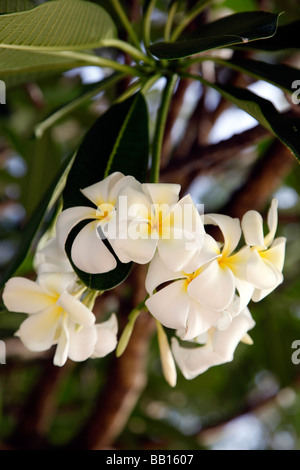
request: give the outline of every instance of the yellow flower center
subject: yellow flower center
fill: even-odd
[[[114,210],[114,205],[109,203],[103,203],[99,205],[96,211],[96,219],[103,223],[107,222],[111,219],[112,215],[112,213]]]
[[[155,211],[148,215],[148,230],[149,236],[152,232],[158,234],[159,238],[163,238],[167,239],[171,238],[170,230],[174,223],[174,214],[169,212],[169,205],[166,210],[165,204],[159,204],[155,209]]]
[[[183,273],[186,279],[185,280],[184,285],[186,291],[188,287],[188,286],[192,281],[193,280],[202,272],[202,268],[201,267],[192,273]]]

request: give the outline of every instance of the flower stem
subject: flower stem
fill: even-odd
[[[91,290],[89,290],[82,302],[86,307],[92,311],[93,310],[96,299],[98,296],[102,295],[103,291]]]
[[[59,109],[51,115],[37,125],[34,130],[35,135],[37,138],[41,138],[45,131],[54,124],[61,119],[82,106],[92,99],[96,95],[101,92],[106,90],[116,84],[126,76],[124,73],[117,73],[101,81],[98,85],[93,88],[69,103]]]
[[[151,89],[154,84],[158,81],[161,76],[159,73],[158,73],[145,80],[141,88],[141,93],[145,94],[149,89]]]
[[[167,82],[163,93],[160,107],[157,114],[155,131],[153,140],[152,151],[152,161],[150,173],[150,182],[155,183],[159,182],[160,162],[160,158],[163,141],[165,127],[169,108],[173,94],[174,89],[177,82],[178,76],[175,74],[167,78]]]
[[[140,76],[144,74],[135,67],[123,64],[113,60],[90,54],[74,51],[57,51],[53,52],[47,51],[45,53],[51,55],[60,56],[77,59],[83,62],[101,67],[105,67],[110,68],[117,71],[125,73],[131,76]]]
[[[144,44],[146,48],[150,45],[151,39],[150,33],[151,29],[151,18],[152,12],[155,6],[156,0],[151,0],[146,11],[143,23],[143,36]]]
[[[175,15],[177,11],[178,6],[178,2],[176,1],[171,5],[167,19],[164,32],[164,41],[166,42],[170,41],[171,34],[171,30],[173,25]]]
[[[212,0],[199,0],[199,2],[187,13],[183,19],[183,20],[174,30],[172,34],[170,39],[172,42],[176,40],[180,35],[182,32],[193,20],[195,18],[206,8],[208,4],[212,2]]]
[[[104,39],[106,40],[102,40],[101,44],[105,47],[113,47],[119,49],[128,54],[134,59],[138,61],[142,61],[149,64],[149,65],[153,65],[155,61],[135,47],[124,41],[116,39]]]
[[[140,42],[138,37],[133,28],[122,6],[119,1],[120,0],[111,0],[111,2],[115,10],[119,17],[119,18],[127,32],[132,41],[139,50],[141,50]]]
[[[149,296],[147,295],[145,299],[136,306],[130,313],[128,317],[128,322],[121,335],[116,351],[116,356],[119,357],[123,354],[127,346],[131,336],[134,326],[136,320],[141,312],[141,311],[145,309],[145,303],[147,299]]]

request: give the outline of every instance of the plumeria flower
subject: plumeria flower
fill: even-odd
[[[71,252],[71,257],[75,265],[81,270],[92,274],[103,273],[113,270],[117,264],[116,260],[111,252],[106,246],[101,238],[106,234],[115,234],[116,218],[116,205],[120,190],[125,187],[137,188],[139,184],[133,176],[124,176],[121,172],[116,172],[99,182],[81,190],[83,194],[94,206],[81,206],[69,208],[63,211],[58,218],[57,225],[57,234],[59,245],[63,250],[69,234],[74,227],[80,222],[84,220],[91,220],[78,233],[73,242]]]
[[[57,345],[54,360],[55,365],[62,366],[66,361],[68,357],[75,361],[84,361],[93,354],[97,353],[99,337],[95,323],[95,316],[78,298],[80,292],[72,274],[43,273],[39,277],[37,283],[27,279],[18,277],[12,278],[6,283],[3,295],[3,300],[6,306],[10,311],[26,313],[30,316],[24,320],[16,334],[30,351],[44,351],[49,349],[53,344]],[[112,343],[110,341],[107,350],[111,350]]]
[[[150,262],[157,249],[160,257],[170,269],[179,270],[184,268],[200,250],[203,242],[204,228],[201,218],[189,194],[179,201],[180,184],[152,184],[142,184],[140,190],[129,187],[124,188],[120,194],[120,200],[125,197],[127,205],[127,212],[120,211],[120,230],[117,238],[113,246],[116,253],[120,260],[125,263],[131,261],[142,264]]]
[[[286,238],[282,237],[275,238],[278,221],[278,217],[277,213],[278,203],[277,199],[273,199],[270,208],[268,212],[267,223],[270,232],[265,236],[263,230],[263,220],[261,215],[256,211],[252,210],[246,213],[242,220],[242,227],[246,243],[251,247],[251,253],[247,265],[247,279],[254,285],[255,289],[252,298],[255,301],[259,301],[275,289],[283,280],[282,272],[284,263],[285,253]]]
[[[201,303],[201,297],[190,295],[192,285],[197,277],[202,271],[201,266],[197,271],[190,273],[183,271],[172,271],[165,265],[157,252],[150,264],[146,279],[146,289],[150,295],[145,304],[152,315],[161,323],[166,327],[178,330],[179,336],[183,339],[190,340],[203,333],[216,324],[222,319],[222,312],[209,309]],[[205,254],[205,243],[201,252],[203,264],[207,260]],[[158,287],[169,281],[174,281],[162,288],[153,294],[153,291]],[[222,288],[222,286],[215,286],[216,290]],[[207,234],[207,238],[210,238]]]
[[[186,379],[193,379],[207,370],[211,367],[229,362],[233,360],[235,350],[240,341],[244,342],[248,344],[252,344],[251,339],[247,333],[250,329],[254,327],[255,323],[247,307],[237,316],[233,319],[231,324],[227,329],[222,331],[215,328],[210,329],[207,334],[195,340],[195,343],[204,343],[204,345],[194,348],[190,348],[181,346],[176,338],[172,338],[172,351],[178,366]]]
[[[210,250],[216,254],[215,258],[197,273],[189,287],[189,293],[195,300],[199,300],[204,307],[213,311],[224,312],[224,327],[227,327],[234,316],[240,313],[248,304],[253,293],[254,287],[247,279],[246,272],[246,268],[250,254],[250,249],[246,246],[235,252],[234,251],[238,246],[242,233],[239,219],[234,219],[228,216],[219,214],[209,214],[204,217],[205,224],[210,224],[218,226],[222,233],[224,241],[223,244],[217,243],[211,236],[209,240]],[[237,289],[239,296],[235,296]]]
[[[73,273],[75,281],[76,275],[73,270],[72,266],[65,252],[58,243],[57,237],[52,237],[46,242],[43,247],[37,249],[34,259],[34,267],[38,275],[46,272],[69,273]]]

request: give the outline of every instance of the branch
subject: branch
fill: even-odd
[[[266,153],[252,168],[245,184],[233,193],[227,204],[223,207],[222,212],[234,217],[240,218],[250,209],[260,210],[264,208],[267,203],[274,192],[292,169],[296,161],[287,147],[283,145],[280,141],[276,140],[269,148]]]
[[[179,178],[184,178],[190,181],[197,174],[206,173],[214,169],[220,165],[224,166],[227,162],[232,160],[244,150],[251,145],[255,145],[263,139],[271,135],[269,131],[258,125],[241,133],[235,135],[228,139],[212,145],[202,146],[194,144],[187,157],[174,159],[166,168],[161,171],[161,179],[164,181],[173,181]]]
[[[191,79],[180,79],[176,92],[174,94],[168,115],[166,125],[163,145],[162,150],[161,160],[162,166],[166,165],[170,155],[172,148],[172,133],[173,127],[181,111],[184,100],[185,94],[189,86],[192,81]]]
[[[109,369],[109,374],[104,388],[100,394],[90,417],[71,446],[77,448],[92,450],[110,449],[118,436],[122,431],[128,420],[147,382],[147,361],[150,341],[155,330],[155,322],[149,314],[141,313],[136,321],[134,329],[126,350],[121,357],[112,359]],[[134,286],[134,294],[131,303],[123,305],[124,325],[127,320],[128,311],[145,297],[144,283],[145,275],[144,266],[135,266],[128,284]],[[124,308],[126,311],[124,316]]]

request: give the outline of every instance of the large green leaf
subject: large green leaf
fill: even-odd
[[[277,86],[288,93],[293,93],[292,83],[298,79],[300,75],[300,70],[294,68],[283,64],[275,64],[249,59],[242,59],[244,58],[225,60],[217,58],[211,58],[216,62],[247,74],[259,80],[264,80]]]
[[[0,13],[3,14],[22,11],[31,9],[35,7],[35,4],[29,0],[0,0]]]
[[[2,288],[5,283],[17,270],[25,259],[30,249],[36,235],[48,210],[53,207],[61,194],[65,180],[66,175],[68,171],[71,160],[71,157],[68,157],[62,166],[53,182],[50,186],[46,193],[24,228],[20,244],[16,255],[6,271],[5,271],[0,279],[0,288]]]
[[[215,89],[228,100],[242,109],[252,116],[264,127],[269,130],[285,144],[293,153],[300,163],[300,141],[299,137],[300,133],[300,119],[286,116],[279,113],[271,102],[265,99],[260,97],[248,90],[232,86],[227,86],[219,84],[215,84],[209,83],[209,85]]]
[[[21,50],[5,49],[0,49],[0,63],[1,77],[5,82],[7,87],[14,86],[27,81],[37,80],[41,78],[73,68],[82,65],[81,61],[58,56],[50,55],[46,53],[40,53]]]
[[[216,48],[227,47],[250,42],[260,39],[272,37],[276,33],[278,19],[278,15],[265,12],[257,12],[246,12],[234,14],[220,19],[214,22],[204,25],[195,32],[179,39],[177,42],[159,42],[151,45],[149,49],[152,54],[160,59],[178,59]]]
[[[100,46],[102,40],[115,37],[116,33],[115,25],[105,10],[99,6],[87,1],[79,0],[56,0],[50,1],[30,10],[0,16],[0,47],[26,50],[47,51],[74,50],[82,50],[95,48]]]
[[[248,45],[245,44],[238,47],[256,49],[270,51],[277,51],[287,49],[300,49],[300,37],[299,33],[300,25],[300,21],[299,19],[295,21],[278,27],[276,34],[272,37],[262,41],[258,40]]]
[[[108,174],[119,171],[126,175],[132,175],[141,182],[145,180],[148,166],[149,145],[148,138],[148,114],[146,104],[142,95],[138,93],[124,102],[114,105],[96,121],[83,140],[78,150],[67,180],[63,195],[64,209],[71,207],[91,204],[79,190],[102,180]],[[102,291],[112,288],[123,281],[127,276],[131,268],[131,263],[123,264],[117,260],[118,266],[113,270],[104,274],[90,275],[80,270],[73,265],[75,271],[81,280],[90,288]],[[71,232],[66,244],[66,251],[71,262],[71,249],[74,238],[83,225],[79,225]]]

